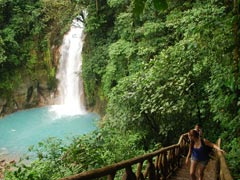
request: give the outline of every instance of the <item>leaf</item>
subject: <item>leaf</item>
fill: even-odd
[[[167,4],[166,0],[153,0],[154,6],[157,10],[166,10],[168,8],[168,4]]]
[[[145,0],[134,0],[133,4],[134,2],[134,6],[133,10],[134,14],[138,16],[139,15],[142,13],[145,5]]]

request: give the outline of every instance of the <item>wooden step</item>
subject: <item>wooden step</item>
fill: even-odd
[[[186,165],[184,164],[186,163],[182,163],[183,165],[179,170],[178,169],[174,175],[172,175],[172,177],[168,180],[190,180],[189,169],[190,167]],[[210,160],[204,172],[204,180],[212,180],[216,179],[216,173],[215,175],[216,170],[216,166],[215,165],[216,161],[214,160]]]

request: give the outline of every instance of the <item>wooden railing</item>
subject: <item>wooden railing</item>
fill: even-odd
[[[216,166],[217,180],[233,180],[233,177],[232,177],[228,167],[226,163],[225,158],[223,153],[218,151],[216,154]],[[220,148],[221,146],[221,139],[218,139],[217,144]]]
[[[120,162],[112,165],[101,168],[88,171],[78,174],[63,178],[60,180],[81,180],[102,179],[113,180],[118,177],[118,179],[127,180],[143,180],[148,179],[152,180],[159,179],[164,180],[168,179],[175,170],[181,166],[181,160],[182,156],[187,154],[188,150],[188,138],[187,133],[180,136],[179,142],[177,144],[162,148],[154,152],[148,154]],[[233,179],[226,163],[224,155],[222,152],[215,152],[216,170],[216,180],[233,180]],[[221,144],[221,139],[218,139],[217,144],[220,148]],[[120,171],[126,171],[123,173]],[[123,175],[119,175],[121,172]],[[132,171],[136,171],[135,173]]]
[[[161,149],[148,154],[143,155],[138,157],[127,160],[108,166],[102,168],[96,169],[67,177],[60,179],[63,180],[67,180],[100,179],[114,180],[117,174],[123,170],[125,171],[122,176],[121,174],[119,179],[128,180],[136,179],[141,180],[148,179],[152,180],[155,179],[159,179],[166,180],[176,169],[180,167],[181,163],[181,156],[187,153],[188,149],[188,141],[187,133],[180,136],[179,142],[177,144],[162,148]],[[133,170],[136,171],[134,174]]]

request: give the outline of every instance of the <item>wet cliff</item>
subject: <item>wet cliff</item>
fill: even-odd
[[[8,1],[1,3],[0,12],[0,85],[0,117],[18,110],[52,104],[57,92],[56,91],[57,82],[56,78],[56,74],[59,58],[59,48],[61,45],[64,34],[69,30],[72,21],[79,13],[83,7],[75,2],[64,0],[62,1],[40,0],[33,1],[28,1],[23,3],[19,1]]]

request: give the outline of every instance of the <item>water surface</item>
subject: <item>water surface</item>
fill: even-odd
[[[87,113],[82,115],[68,116],[58,116],[55,111],[51,111],[52,107],[44,107],[40,108],[37,108],[21,111],[8,115],[0,120],[0,159],[6,156],[17,156],[26,153],[28,150],[28,146],[35,145],[39,142],[49,137],[55,137],[60,138],[66,141],[67,138],[72,136],[81,135],[94,131],[97,127],[97,122],[99,118],[98,114],[91,113]]]

